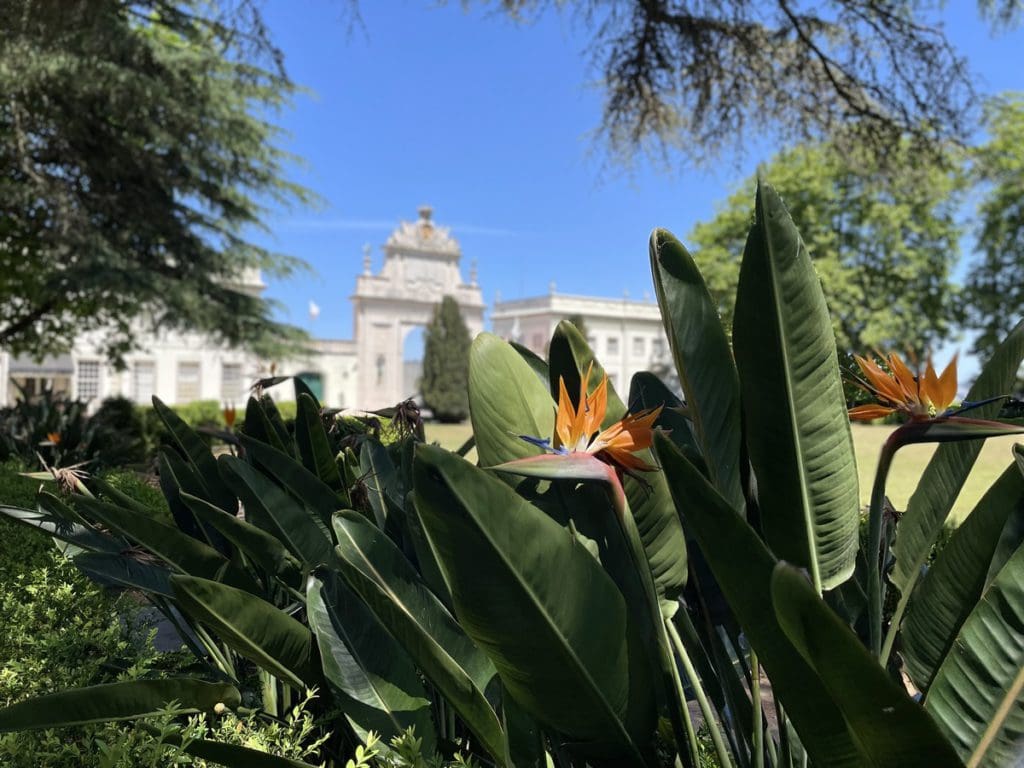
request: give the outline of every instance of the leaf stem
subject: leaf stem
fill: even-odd
[[[764,756],[761,691],[760,686],[760,669],[758,660],[755,650],[751,646],[750,653],[751,689],[753,708],[753,729],[752,734],[754,758],[753,768],[764,768]]]

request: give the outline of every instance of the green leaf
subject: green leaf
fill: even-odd
[[[708,481],[663,434],[655,434],[655,447],[684,523],[693,534],[726,600],[764,667],[774,690],[798,733],[802,743],[815,761],[830,766],[863,766],[860,748],[849,732],[844,718],[814,670],[797,650],[783,631],[773,605],[770,580],[777,561],[751,527]]]
[[[210,449],[198,434],[191,428],[171,409],[158,398],[153,396],[153,407],[167,428],[173,440],[183,455],[196,471],[203,482],[205,492],[204,497],[227,511],[234,511],[238,502],[222,485],[215,459]]]
[[[747,446],[756,479],[762,524],[767,542],[778,557],[810,569],[817,590],[836,588],[853,573],[858,545],[859,508],[857,470],[832,327],[821,286],[797,229],[774,189],[758,183],[756,217],[744,253],[737,292],[733,338],[741,388]]]
[[[376,523],[381,530],[385,530],[388,516],[388,496],[394,497],[398,482],[396,469],[386,449],[377,440],[366,440],[361,445],[359,455],[360,469]]]
[[[934,718],[965,761],[973,755],[970,765],[1003,766],[1014,764],[1019,758],[1021,741],[1024,736],[1024,546],[1018,548],[986,590],[981,599],[967,618],[932,682],[925,700],[925,708]]]
[[[665,601],[666,609],[671,611],[670,603],[682,592],[688,574],[685,538],[663,473],[647,473],[642,480],[628,476],[623,479],[622,486],[637,527],[658,594]],[[570,397],[578,398],[581,375],[591,368],[590,391],[599,385],[606,373],[574,323],[562,320],[557,327],[551,341],[550,383],[554,398],[559,397],[559,378],[564,379]],[[609,381],[606,413],[601,427],[607,427],[623,418],[627,410]],[[650,464],[654,463],[653,454],[649,449],[637,453],[638,457]]]
[[[231,768],[317,768],[319,767],[296,759],[278,756],[247,747],[201,739],[192,739],[181,749],[187,754]],[[173,742],[165,736],[165,740]]]
[[[1011,518],[1024,519],[1024,477],[1015,462],[998,478],[955,532],[918,585],[909,603],[901,629],[901,652],[912,680],[919,690],[926,692],[936,671],[949,651],[962,625],[979,600],[986,585],[991,563],[1003,530]]]
[[[262,522],[269,522],[272,529],[270,533],[280,539],[296,557],[309,566],[332,563],[333,559],[333,544],[329,532],[325,530],[320,519],[302,504],[257,470],[240,459],[224,454],[219,460],[226,482],[242,501],[245,507],[247,519],[252,514],[258,526],[262,527]]]
[[[307,590],[307,613],[310,626],[316,636],[325,677],[343,711],[364,730],[377,732],[386,742],[415,726],[416,737],[423,739],[423,754],[432,754],[436,748],[436,739],[430,710],[431,702],[409,657],[359,598],[333,573],[322,570],[309,583]]]
[[[543,384],[547,385],[549,379],[549,370],[547,362],[527,347],[514,341],[509,341],[510,346],[518,353],[534,372]]]
[[[909,767],[955,766],[960,764],[955,752],[931,718],[891,678],[838,616],[825,604],[803,574],[788,564],[778,563],[771,576],[771,597],[783,630],[819,678],[842,713],[857,744],[862,751],[861,765],[898,768]],[[827,755],[819,756],[812,753],[812,759],[827,764]]]
[[[134,719],[157,714],[175,700],[184,712],[211,711],[217,703],[222,703],[229,708],[240,706],[241,698],[237,689],[225,683],[212,683],[190,678],[167,679],[121,682],[68,690],[23,701],[0,710],[0,732],[41,729]]]
[[[653,373],[642,371],[634,374],[631,383],[629,395],[629,413],[663,407],[653,427],[664,430],[678,447],[698,455],[700,450],[694,437],[688,417],[683,412],[690,413],[685,404]]]
[[[495,669],[487,657],[471,641],[433,593],[429,591],[411,565],[388,537],[358,513],[344,511],[335,515],[335,530],[338,540],[339,571],[349,585],[410,656],[428,680],[450,702],[485,749],[499,761],[505,749],[505,741],[497,715],[485,693],[495,677]]]
[[[0,505],[0,513],[15,522],[37,530],[47,535],[89,551],[117,553],[124,549],[124,542],[67,519],[39,511],[4,505]],[[39,504],[42,508],[42,499]]]
[[[222,641],[242,656],[301,691],[318,685],[323,681],[312,633],[303,625],[273,605],[247,592],[205,579],[175,575],[171,580],[173,591],[180,607],[186,614],[210,627]]]
[[[303,393],[297,396],[297,407],[295,423],[295,440],[300,458],[306,469],[318,476],[328,487],[335,491],[342,491],[343,485],[337,463],[321,418],[319,406],[311,395]]]
[[[262,470],[318,516],[326,528],[330,526],[333,513],[346,507],[345,499],[347,494],[337,494],[314,474],[291,456],[267,444],[242,436],[241,441],[247,456],[256,462]]]
[[[169,598],[173,597],[170,582],[171,571],[160,566],[142,562],[127,556],[103,552],[86,552],[73,557],[74,564],[92,580],[103,585],[138,590],[148,594],[154,594]]]
[[[473,342],[470,353],[469,386],[470,414],[481,466],[491,466],[514,459],[538,454],[538,448],[521,439],[519,434],[543,438],[551,436],[554,424],[554,406],[547,389],[520,355],[507,343],[490,333],[480,333]]]
[[[267,445],[282,452],[287,452],[286,445],[271,422],[266,413],[261,402],[254,397],[250,397],[247,404],[244,424],[242,428],[242,439],[248,438],[254,442]]]
[[[961,489],[983,446],[982,440],[968,442],[946,443],[939,445],[925,469],[904,513],[900,518],[892,550],[896,561],[890,576],[891,581],[902,593],[893,621],[900,620],[924,564]],[[984,367],[964,400],[976,402],[1007,393],[1011,390],[1024,355],[1024,321],[1018,324]],[[994,402],[971,411],[977,419],[989,419],[996,415],[1000,407],[1000,402]]]
[[[693,433],[704,457],[714,484],[734,508],[742,508],[743,500],[740,478],[740,407],[739,384],[727,337],[716,308],[698,268],[684,246],[667,230],[657,229],[650,236],[650,259],[656,292],[676,368],[693,423]]]
[[[213,527],[267,573],[280,579],[283,583],[296,589],[301,588],[303,577],[299,564],[278,539],[255,526],[210,504],[202,499],[185,494],[181,498],[199,520]]]
[[[174,524],[181,530],[191,536],[212,545],[224,555],[226,551],[216,546],[218,541],[216,533],[212,531],[209,536],[182,500],[180,495],[187,493],[213,503],[201,478],[193,467],[182,459],[173,449],[164,448],[159,451],[158,458],[159,480],[161,489],[167,501]],[[237,500],[234,508],[237,510]]]
[[[451,589],[455,608],[463,626],[492,659],[507,690],[527,712],[545,726],[562,733],[583,753],[629,759],[633,765],[648,765],[648,751],[655,724],[648,661],[642,650],[628,641],[626,603],[614,582],[569,532],[492,475],[434,446],[421,446],[417,452],[415,471],[416,505]]]

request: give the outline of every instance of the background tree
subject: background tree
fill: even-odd
[[[834,137],[855,141],[884,155],[909,135],[921,146],[941,150],[950,139],[965,141],[975,122],[975,94],[966,63],[947,40],[938,17],[942,4],[888,0],[834,0],[822,3],[809,0],[706,0],[498,0],[498,4],[514,18],[527,18],[551,6],[570,8],[592,37],[588,46],[606,94],[600,131],[621,158],[628,160],[636,150],[655,150],[656,154],[680,152],[690,160],[713,159],[721,149],[770,131],[782,144]],[[979,12],[998,28],[1020,22],[1021,0],[979,0]]]
[[[440,421],[448,422],[464,420],[468,415],[468,373],[471,339],[457,302],[451,296],[445,296],[436,309],[433,317],[424,334],[423,371],[421,381],[421,391],[424,403]]]
[[[780,152],[760,172],[779,190],[814,260],[832,315],[839,351],[860,352],[876,347],[910,349],[919,354],[945,336],[956,319],[955,291],[949,277],[957,258],[961,228],[956,220],[965,180],[958,170],[920,156],[905,142],[882,169],[868,150],[859,152],[820,142]],[[750,202],[755,183],[752,178],[728,199],[713,219],[697,225],[688,237],[696,258],[729,328],[742,252],[750,224]]]
[[[976,232],[977,257],[969,267],[964,294],[965,326],[978,332],[973,351],[986,361],[994,349],[1024,315],[1024,94],[1011,94],[990,104],[987,111],[988,141],[976,150],[973,157],[974,178],[980,184],[983,196],[979,205]]]
[[[269,302],[239,287],[238,278],[248,269],[259,268],[281,275],[297,263],[254,244],[250,238],[264,211],[256,199],[290,202],[305,198],[304,190],[281,179],[286,155],[274,145],[278,131],[266,118],[294,91],[255,7],[246,0],[214,4],[184,0],[13,0],[0,4],[0,280],[0,346],[12,352],[39,355],[65,350],[79,333],[101,329],[106,350],[116,361],[147,326],[201,331],[230,344],[246,343],[268,356],[300,332],[272,321]]]

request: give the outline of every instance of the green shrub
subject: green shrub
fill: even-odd
[[[7,583],[12,574],[21,573],[29,569],[41,567],[50,562],[50,552],[54,549],[51,540],[26,527],[14,522],[6,517],[0,516],[0,535],[4,544],[0,549],[0,584]],[[25,469],[19,461],[10,461],[0,465],[0,504],[25,508],[34,508],[36,493],[40,485],[39,481],[23,477],[18,473]]]
[[[94,462],[90,469],[117,467],[145,462],[147,458],[147,444],[142,416],[133,402],[126,397],[112,397],[104,400],[89,421],[87,429],[87,448]]]

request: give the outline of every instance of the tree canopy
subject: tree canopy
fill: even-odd
[[[468,394],[469,355],[471,343],[470,335],[456,300],[450,296],[445,296],[435,310],[434,316],[425,331],[421,390],[424,404],[433,411],[434,416],[443,421],[461,421],[469,415]]]
[[[256,245],[251,237],[263,214],[260,201],[291,202],[305,198],[304,190],[282,179],[286,154],[275,145],[278,131],[268,118],[294,90],[250,0],[214,4],[182,0],[13,0],[0,4],[0,262],[0,347],[12,352],[40,355],[68,348],[78,334],[97,330],[110,357],[117,361],[150,328],[200,331],[229,344],[246,344],[268,354],[301,333],[272,321],[269,302],[238,284],[244,273],[258,268],[280,275],[297,266],[295,261]]]
[[[823,4],[805,0],[710,0],[574,0],[499,0],[498,4],[511,16],[525,19],[552,5],[571,9],[592,37],[588,47],[606,94],[600,131],[619,155],[628,159],[639,149],[681,153],[691,160],[712,160],[722,148],[770,131],[782,144],[830,138],[856,141],[883,156],[911,136],[920,147],[939,151],[952,141],[965,141],[975,123],[977,99],[966,63],[949,41],[941,25],[941,4],[884,0],[832,0]],[[996,27],[1017,24],[1023,4],[1018,0],[979,0],[978,11]]]
[[[915,351],[918,355],[947,335],[957,316],[956,295],[949,276],[957,260],[961,230],[957,217],[964,187],[963,175],[955,168],[920,157],[905,143],[882,170],[869,153],[844,151],[829,143],[817,143],[782,151],[761,169],[761,175],[778,189],[802,236],[819,275],[830,308],[840,351],[860,353],[876,347]],[[750,212],[755,180],[749,179],[725,203],[712,220],[698,224],[689,236],[696,260],[727,324],[731,323],[740,259],[751,223]]]
[[[979,333],[974,342],[974,351],[985,360],[1024,315],[1024,94],[1017,93],[991,102],[987,112],[988,140],[974,151],[972,168],[973,178],[983,192],[976,221],[976,257],[969,267],[964,294],[965,326]]]

